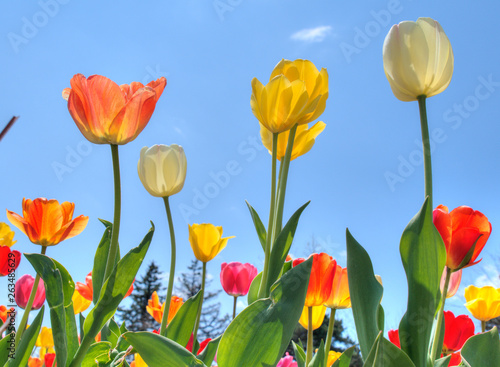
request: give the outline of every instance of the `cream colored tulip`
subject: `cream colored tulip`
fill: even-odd
[[[181,191],[184,185],[186,174],[187,163],[184,151],[182,147],[173,143],[171,146],[163,145],[155,145],[150,148],[146,147],[142,148],[140,154],[140,158],[138,164],[138,171],[139,177],[146,190],[153,196],[158,197],[165,197],[173,195]]]
[[[454,61],[452,48],[449,40],[438,22],[430,18],[419,18],[416,22],[410,21],[405,21],[393,26],[386,37],[383,46],[383,60],[385,73],[394,94],[400,101],[415,101],[420,96],[431,97],[444,91],[450,83],[453,71]]]

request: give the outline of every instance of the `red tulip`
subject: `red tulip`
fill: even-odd
[[[26,274],[19,278],[15,285],[15,300],[17,305],[23,309],[25,309],[29,299],[34,283],[35,279],[30,275]],[[32,306],[32,310],[36,310],[41,308],[46,299],[45,294],[45,288],[43,280],[40,279],[37,289],[34,301]]]
[[[227,294],[235,297],[244,296],[248,293],[251,283],[257,274],[257,268],[254,266],[248,263],[243,264],[238,262],[233,262],[229,263],[222,263],[221,266],[220,280],[223,288]]]
[[[208,344],[212,339],[210,338],[208,338],[203,341],[200,344],[197,354],[198,355],[205,349]],[[187,345],[186,344],[186,349],[191,352],[192,352],[193,346],[193,341],[194,337],[192,333],[190,337],[190,338]]]
[[[9,246],[0,246],[0,276],[5,276],[14,271],[19,266],[21,259],[21,253],[16,250],[11,251]]]
[[[448,213],[448,208],[440,204],[433,212],[433,221],[443,240],[446,248],[447,256],[446,266],[452,270],[456,270],[476,264],[481,260],[475,261],[485,245],[491,233],[491,225],[486,216],[480,212],[466,206],[461,206]],[[468,263],[463,266],[460,265],[474,244],[475,246],[472,257]]]
[[[397,330],[392,329],[388,331],[388,337],[391,342],[399,348],[401,348],[399,336],[399,331]]]
[[[451,311],[444,311],[445,331],[443,346],[443,351],[447,354],[460,350],[467,339],[474,335],[474,324],[472,320],[466,315],[460,315],[456,317],[454,315]]]
[[[460,366],[462,360],[460,352],[454,352],[456,353],[452,353],[451,356],[450,363],[449,361],[448,367],[459,366]]]
[[[44,357],[44,359],[45,367],[50,367],[54,366],[55,357],[56,357],[55,353],[46,353]]]

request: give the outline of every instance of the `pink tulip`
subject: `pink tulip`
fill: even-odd
[[[15,287],[15,300],[18,306],[25,309],[29,299],[34,283],[35,279],[31,275],[25,274],[16,282]],[[41,308],[46,299],[44,282],[40,279],[34,301],[32,306],[32,310],[36,310]]]
[[[298,366],[297,362],[293,361],[293,357],[288,355],[288,352],[286,357],[281,358],[276,367],[296,367]]]
[[[247,294],[252,281],[257,274],[257,268],[254,266],[248,263],[243,264],[238,262],[233,262],[229,263],[221,263],[221,269],[220,278],[222,286],[226,293],[234,297],[243,296]]]
[[[450,279],[447,292],[447,298],[450,298],[454,296],[458,290],[461,282],[462,274],[462,269],[459,270],[452,273]],[[446,266],[443,272],[441,280],[440,285],[441,292],[443,292],[446,278]]]

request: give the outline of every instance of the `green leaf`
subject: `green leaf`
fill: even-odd
[[[434,362],[434,366],[432,367],[448,367],[449,363],[451,359],[451,355],[449,355],[445,357],[439,359]]]
[[[415,366],[409,357],[400,349],[382,336],[382,332],[380,332],[363,366],[364,367],[415,367]]]
[[[347,229],[346,233],[347,251],[347,266],[349,277],[349,288],[353,314],[362,356],[366,359],[380,331],[383,331],[378,324],[381,314],[379,310],[383,292],[382,286],[375,277],[372,263],[368,254]]]
[[[4,366],[8,360],[10,354],[15,352],[15,348],[13,346],[11,350],[11,348],[10,344],[15,341],[15,333],[13,332],[9,334],[8,334],[1,339],[0,342],[0,366]]]
[[[82,341],[84,337],[84,331],[83,326],[85,321],[85,317],[84,317],[81,312],[79,315],[79,323],[80,337]]]
[[[355,346],[352,346],[344,351],[340,357],[336,360],[332,366],[333,367],[349,367],[351,359],[355,349]]]
[[[217,350],[220,340],[222,336],[220,336],[210,341],[202,352],[198,355],[198,359],[200,359],[205,365],[210,366],[211,366],[217,352]]]
[[[167,327],[167,337],[182,346],[186,346],[192,334],[195,324],[200,302],[202,301],[201,296],[201,290],[197,294],[187,300],[180,308]]]
[[[68,308],[73,310],[71,298],[74,290],[74,284],[66,270],[60,263],[58,268],[55,262],[50,257],[40,254],[25,254],[25,256],[42,279],[45,284],[46,296],[50,311],[50,316],[56,354],[56,358],[58,366],[65,366],[68,358],[68,337],[66,333],[66,313],[65,306],[69,298]],[[59,268],[63,270],[65,280],[63,285],[63,277]],[[64,292],[69,293],[65,298]],[[76,332],[76,323],[74,326]],[[74,315],[72,315],[73,320],[74,322]]]
[[[15,358],[8,359],[7,366],[10,367],[23,367],[27,366],[28,361],[32,351],[35,346],[36,341],[39,334],[44,314],[45,306],[42,307],[28,329],[26,329],[21,338],[20,342],[15,351]]]
[[[466,341],[461,351],[462,358],[472,367],[496,367],[500,366],[500,348],[499,333],[496,327],[492,327],[494,328],[484,333],[478,334],[473,336]]]
[[[139,353],[148,366],[153,367],[183,367],[206,366],[203,362],[199,360],[183,347],[171,340],[160,335],[149,332],[128,332],[122,335]]]
[[[301,346],[292,341],[292,345],[294,350],[294,355],[297,362],[298,367],[305,367],[306,354]]]
[[[258,295],[259,291],[259,289],[262,277],[262,272],[259,272],[255,278],[253,280],[250,286],[249,291],[247,296],[247,300],[249,305],[251,304],[258,299],[259,299]]]
[[[249,209],[255,228],[260,242],[263,250],[265,251],[266,245],[266,238],[267,236],[266,229],[261,220],[258,214],[254,208],[246,201],[245,201]]]
[[[93,303],[96,304],[99,298],[103,282],[107,260],[108,257],[111,238],[112,227],[112,223],[101,219],[99,220],[106,226],[104,233],[96,251],[94,258],[94,263],[92,272],[93,294]]]
[[[319,347],[318,351],[313,357],[311,361],[308,366],[311,367],[326,367],[325,364],[325,351],[324,342],[322,339]]]
[[[118,339],[121,335],[119,327],[116,323],[112,317],[105,325],[102,329],[101,332],[101,340],[104,341],[109,341],[113,349],[116,346]]]
[[[88,339],[93,340],[104,325],[114,314],[118,306],[128,291],[140,267],[148,249],[154,232],[154,225],[146,235],[138,247],[131,249],[118,263],[112,271],[109,277],[103,285],[100,297],[97,303],[87,316],[84,325],[84,329],[85,335],[81,345],[88,343]]]
[[[269,289],[274,282],[278,279],[281,272],[292,243],[300,216],[305,208],[309,205],[310,201],[302,206],[293,214],[276,239],[271,250],[269,262],[269,272],[267,280],[266,289]]]
[[[111,348],[111,343],[102,341],[93,344],[90,346],[82,362],[81,367],[95,367],[97,359],[102,360],[101,356],[107,356]]]
[[[245,366],[260,367],[275,366],[288,346],[294,330],[302,312],[308,285],[312,262],[312,257],[288,272],[271,287],[270,297],[255,301],[241,312],[229,325],[222,337],[219,347],[217,360],[220,366],[227,367],[238,367]]]
[[[434,358],[430,359],[428,355],[429,347],[432,337],[433,322],[440,303],[440,281],[446,261],[446,252],[444,244],[440,235],[433,223],[433,214],[427,197],[421,209],[412,219],[403,232],[400,244],[401,259],[405,270],[408,284],[408,303],[407,310],[399,325],[399,331],[401,346],[417,367],[423,367],[432,366]],[[439,351],[443,346],[438,346]]]

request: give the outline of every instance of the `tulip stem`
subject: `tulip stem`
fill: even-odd
[[[429,204],[431,208],[433,208],[432,181],[431,150],[430,145],[428,122],[426,108],[426,95],[422,95],[417,97],[418,99],[420,116],[424,159],[425,185],[425,197],[429,197]]]
[[[203,262],[202,274],[201,295],[201,299],[199,305],[196,322],[195,323],[193,334],[193,354],[194,354],[198,351],[195,351],[195,347],[196,343],[198,330],[200,322],[203,301],[205,288],[206,268],[206,262]]]
[[[442,294],[442,300],[440,308],[438,313],[438,317],[434,337],[431,352],[431,357],[433,361],[439,358],[441,353],[442,345],[442,341],[440,341],[441,337],[441,330],[443,325],[444,313],[444,308],[452,272],[450,268],[446,266],[446,277],[444,286]]]
[[[273,133],[272,152],[271,194],[270,209],[267,234],[266,237],[266,243],[264,265],[261,282],[259,290],[258,298],[264,298],[267,296],[267,292],[266,288],[267,282],[268,272],[271,250],[274,240],[275,211],[276,199],[276,183],[277,149],[278,137],[279,133]]]
[[[486,321],[481,321],[481,326],[482,332],[483,334],[486,330]]]
[[[235,317],[236,316],[236,312],[237,300],[238,296],[234,296],[233,311],[233,321]]]
[[[308,325],[307,342],[306,357],[306,361],[305,366],[309,366],[309,364],[312,358],[313,340],[313,309],[311,305],[309,308],[308,306]]]
[[[119,164],[118,145],[111,144],[112,159],[113,163],[114,185],[114,218],[113,222],[110,246],[106,265],[105,274],[102,283],[104,283],[111,273],[115,265],[116,258],[118,251],[118,241],[120,225],[121,201],[121,195],[120,172]]]
[[[329,323],[327,335],[325,342],[325,361],[324,366],[326,367],[329,353],[331,345],[331,342],[333,334],[334,329],[335,317],[336,309],[331,307],[331,311]]]
[[[170,206],[169,201],[169,196],[163,198],[164,200],[167,215],[169,227],[170,236],[171,244],[171,261],[169,277],[167,293],[162,321],[160,330],[160,334],[167,337],[167,325],[170,306],[173,288],[174,279],[175,275],[176,255],[176,246],[174,229]]]
[[[21,319],[19,327],[15,337],[15,343],[16,347],[17,347],[26,327],[27,322],[29,314],[32,308],[36,295],[40,278],[40,275],[37,273],[35,278],[28,302],[25,308],[22,319]],[[46,252],[47,246],[42,246],[41,253],[44,256]]]

